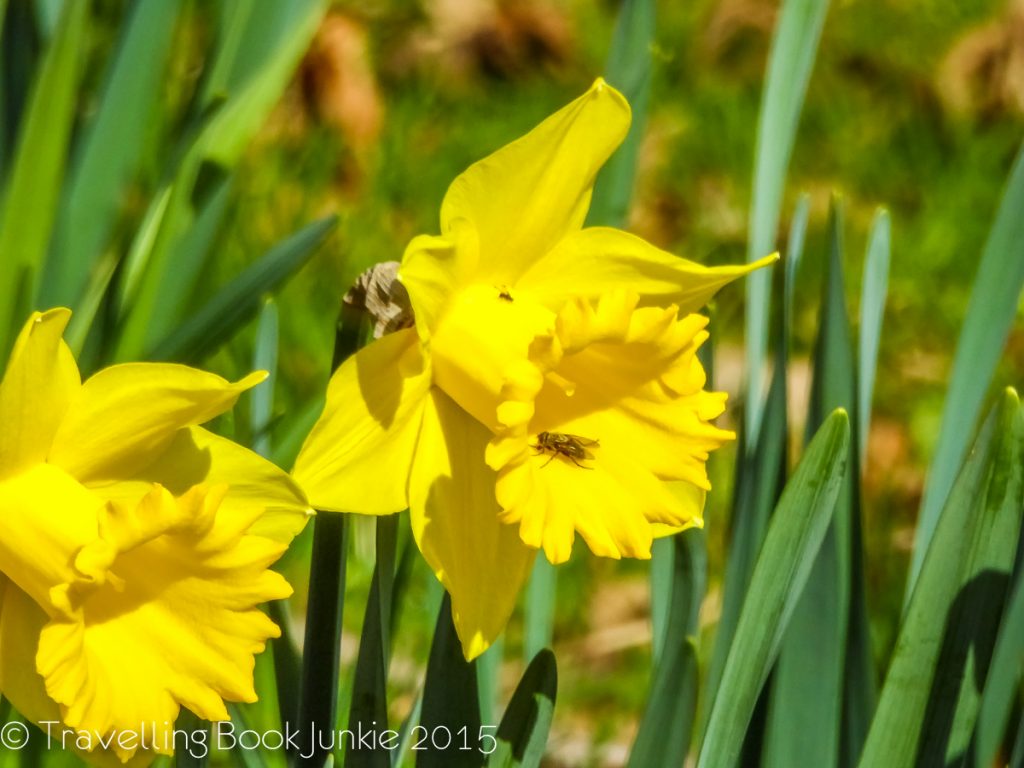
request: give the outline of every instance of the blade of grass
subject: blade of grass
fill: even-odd
[[[758,122],[753,183],[753,196],[749,220],[748,261],[754,261],[774,251],[785,180],[801,111],[828,8],[828,0],[785,0],[776,24],[767,69]],[[758,437],[763,411],[763,391],[762,374],[768,346],[771,277],[769,270],[759,270],[746,278],[747,299],[746,324],[746,448],[752,450]]]
[[[1020,213],[1024,208],[1024,145],[1022,145],[1009,176],[999,209],[984,246],[965,318],[958,341],[935,452],[929,469],[916,532],[911,568],[906,594],[909,599],[957,469],[966,453],[971,433],[981,411],[982,404],[1015,317],[1021,292],[1024,287],[1024,217]]]
[[[547,648],[538,653],[528,666],[515,690],[497,730],[496,745],[487,762],[488,768],[539,768],[543,758],[552,720],[557,694],[557,667],[554,654]],[[483,751],[489,747],[489,739],[483,738]]]
[[[417,768],[477,768],[484,764],[484,756],[477,748],[477,740],[481,732],[481,723],[475,662],[466,662],[452,619],[450,596],[446,592],[439,613],[427,668],[420,720],[423,738],[416,762]],[[471,749],[459,749],[466,744],[470,745]]]
[[[160,118],[163,109],[161,84],[168,62],[179,14],[183,6],[178,0],[152,0],[132,5],[108,70],[98,106],[74,152],[55,232],[41,287],[41,306],[67,305],[76,308],[85,288],[90,268],[105,249],[107,239],[119,214],[125,186],[135,173],[151,124]]]
[[[972,452],[958,476],[940,518],[903,621],[877,709],[860,764],[865,768],[883,764],[890,767],[959,764],[973,728],[982,685],[1019,532],[1022,507],[1022,422],[1017,395],[1011,389],[1002,396],[983,427]]]
[[[790,618],[809,576],[815,558],[827,530],[846,470],[849,446],[849,419],[845,412],[837,411],[825,423],[811,442],[779,501],[757,560],[718,691],[715,697],[697,764],[698,768],[726,768],[735,765],[760,691],[768,675]]]
[[[308,260],[336,225],[336,217],[330,216],[313,223],[276,245],[261,258],[220,290],[207,304],[156,346],[146,357],[156,360],[197,361],[214,350],[232,336],[257,313],[262,295],[275,290]]]
[[[891,230],[889,212],[879,208],[873,220],[865,259],[861,294],[858,357],[858,427],[859,453],[862,465],[866,454],[870,425],[874,386],[887,292],[891,253]]]
[[[655,32],[656,9],[653,0],[623,0],[620,9],[604,75],[609,83],[621,91],[631,107],[633,119],[628,133],[623,142],[598,174],[587,219],[589,225],[621,227],[626,224],[634,186],[638,153],[645,126],[652,67],[652,49]]]
[[[24,271],[39,276],[51,234],[77,101],[77,91],[88,19],[89,2],[67,2],[64,6],[57,29],[47,49],[33,83],[28,105],[20,127],[16,153],[0,211],[0,297],[0,358],[5,358],[12,339],[10,330],[20,324],[6,325],[14,308],[15,297],[9,289]],[[33,305],[36,292],[34,281],[28,291]]]

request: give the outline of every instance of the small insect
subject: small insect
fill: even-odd
[[[499,293],[498,295],[500,299],[511,303],[513,300],[512,294],[508,288],[502,285],[499,289]]]
[[[567,457],[578,467],[585,469],[594,469],[590,467],[586,467],[579,463],[582,460],[594,459],[594,455],[587,448],[598,446],[600,441],[570,434],[544,431],[537,435],[537,443],[533,446],[537,451],[536,456],[550,451],[551,457],[542,466],[546,466],[559,455]]]

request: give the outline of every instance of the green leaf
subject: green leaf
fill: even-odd
[[[850,609],[853,528],[858,526],[859,513],[854,503],[855,466],[852,462],[836,504],[832,523],[814,563],[811,577],[792,617],[774,672],[765,749],[766,765],[783,767],[801,763],[827,768],[838,764]],[[807,426],[809,437],[824,421],[836,407],[854,411],[854,374],[853,351],[843,280],[843,210],[839,200],[834,200],[828,228],[829,245]]]
[[[702,529],[692,528],[672,536],[659,539],[654,542],[652,557],[651,599],[652,627],[652,655],[656,666],[665,644],[697,633],[700,605],[706,592],[707,576],[707,551],[706,538]]]
[[[763,425],[752,452],[739,451],[732,507],[732,529],[726,565],[725,586],[721,616],[716,631],[707,685],[712,695],[705,697],[705,708],[710,707],[722,673],[757,554],[760,548],[769,516],[777,501],[786,478],[788,434],[787,384],[786,375],[790,343],[792,310],[796,278],[803,255],[809,211],[809,198],[805,193],[799,200],[791,223],[785,255],[784,298],[781,326],[778,333],[779,347],[766,403]]]
[[[652,69],[652,50],[655,32],[655,3],[651,0],[623,0],[621,6],[605,71],[606,80],[623,93],[632,110],[632,123],[624,141],[598,174],[587,219],[587,224],[620,227],[626,224],[634,186],[638,153],[645,126]]]
[[[514,692],[497,731],[497,745],[486,764],[491,768],[539,768],[543,758],[553,715],[557,692],[557,667],[554,654],[548,649],[543,649],[534,658],[528,666]],[[490,746],[489,739],[485,738],[484,751]]]
[[[1024,497],[1024,460],[1021,455],[1024,432],[1017,394],[1009,389],[988,418],[965,465],[960,472],[937,525],[905,615],[860,765],[866,768],[882,764],[896,768],[903,766],[959,764],[968,748],[977,713],[987,663],[990,658],[1019,534]]]
[[[125,306],[127,312],[117,348],[118,360],[135,359],[147,352],[182,318],[184,300],[172,303],[163,299],[168,281],[175,285],[176,260],[182,241],[196,225],[215,192],[237,164],[244,149],[282,93],[316,29],[326,7],[326,0],[296,0],[286,3],[260,3],[258,13],[252,3],[226,3],[220,26],[219,44],[212,68],[217,86],[203,93],[192,119],[194,138],[184,142],[159,195],[168,194],[158,233],[132,273],[137,282]]]
[[[865,259],[861,295],[858,358],[858,429],[859,453],[862,463],[866,452],[870,427],[873,395],[888,284],[891,248],[891,236],[890,217],[886,210],[880,209],[876,212],[872,225]]]
[[[929,470],[917,528],[907,592],[908,598],[919,573],[942,507],[951,487],[955,471],[964,458],[971,433],[981,411],[982,404],[1015,317],[1024,281],[1024,170],[1024,145],[1022,145],[1010,174],[997,215],[987,238],[974,282],[966,316],[958,341],[936,449]]]
[[[673,571],[669,582],[671,586],[662,649],[658,656],[645,710],[628,762],[629,768],[669,768],[683,764],[688,750],[696,709],[698,680],[696,647],[692,638],[696,632],[699,610],[706,579],[706,553],[702,530],[692,529],[670,537]]]
[[[376,518],[376,560],[363,622],[359,650],[354,673],[348,729],[354,733],[381,733],[388,729],[387,677],[390,656],[391,608],[393,593],[398,522],[398,515],[388,515]],[[345,765],[351,768],[391,768],[391,754],[387,749],[381,748],[366,750],[355,739],[346,747]]]
[[[206,742],[209,743],[210,729],[210,724],[199,717],[189,710],[183,707],[175,723],[174,730],[183,733],[194,734],[200,731],[206,731]],[[208,753],[204,750],[192,750],[178,748],[175,753],[175,768],[205,768],[208,763]],[[197,737],[196,744],[201,737]]]
[[[147,355],[147,359],[191,362],[199,360],[225,342],[256,314],[263,294],[274,291],[310,258],[336,224],[336,217],[330,216],[307,226],[287,239],[276,245],[261,258],[224,287],[202,308],[161,342]]]
[[[824,538],[845,475],[850,441],[848,415],[841,410],[829,417],[810,444],[776,507],[753,573],[719,688],[715,695],[698,762],[698,768],[726,768],[735,765],[760,691],[769,673],[788,623],[808,579],[818,550]]]
[[[150,0],[132,5],[107,74],[98,107],[75,150],[54,237],[41,287],[41,306],[67,305],[77,309],[92,267],[103,251],[120,211],[126,185],[135,175],[148,131],[162,113],[162,85],[182,4],[177,0]]]
[[[273,299],[268,298],[263,301],[259,314],[253,360],[253,370],[264,370],[268,372],[268,378],[262,384],[251,391],[250,400],[250,431],[253,436],[252,449],[264,457],[269,457],[271,450],[269,428],[273,417],[274,407],[274,398],[278,369],[279,335],[279,319],[277,307]]]
[[[229,95],[224,107],[219,111],[205,136],[204,160],[226,168],[234,167],[248,142],[283,93],[296,67],[314,35],[327,6],[326,0],[292,0],[286,3],[254,3],[252,12],[244,13],[244,31],[233,41],[228,34],[223,37],[232,48],[230,59],[223,66],[224,79],[217,85]],[[216,90],[208,93],[210,100],[220,96]]]
[[[782,194],[800,114],[815,58],[828,6],[828,0],[785,0],[778,18],[770,52],[758,123],[752,202],[749,222],[748,261],[754,261],[774,251],[782,202]],[[769,270],[760,270],[746,277],[747,295],[746,330],[746,438],[751,449],[758,438],[762,414],[762,373],[768,345],[771,274]]]
[[[524,609],[524,628],[523,651],[525,660],[533,659],[541,650],[551,645],[554,616],[557,593],[557,571],[548,561],[541,550],[536,557],[527,588]]]
[[[70,134],[74,121],[82,54],[87,30],[89,2],[67,2],[64,6],[56,32],[42,60],[21,125],[15,158],[0,210],[0,358],[4,358],[13,337],[11,330],[20,327],[26,318],[12,318],[16,299],[10,289],[17,284],[20,275],[26,272],[39,276],[51,234],[64,168]],[[33,281],[28,293],[33,305],[36,289]]]
[[[320,768],[331,750],[320,748],[321,743],[331,744],[330,740],[321,737],[335,729],[337,710],[337,691],[340,667],[341,625],[344,601],[347,546],[347,514],[319,511],[313,522],[314,526],[300,696],[298,715],[299,753],[296,757],[296,765]]]
[[[452,619],[450,597],[446,592],[439,614],[427,667],[420,721],[422,740],[416,762],[417,768],[477,768],[484,764],[483,753],[477,749],[481,723],[475,662],[466,662]],[[469,744],[470,749],[459,749]]]
[[[649,690],[647,705],[626,768],[675,768],[684,764],[689,747],[696,710],[698,679],[697,650],[693,639],[689,637],[675,638],[667,646],[659,660],[656,673]]]
[[[1007,729],[1013,704],[1024,676],[1024,578],[1018,573],[1016,586],[1008,601],[990,663],[977,722],[975,762],[977,766],[990,766],[994,763],[999,746]]]

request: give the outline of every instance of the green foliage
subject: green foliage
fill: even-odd
[[[758,124],[753,199],[750,211],[748,242],[748,261],[754,261],[775,250],[776,235],[782,204],[782,193],[802,107],[828,7],[828,0],[787,0],[782,7],[772,44]],[[767,348],[770,299],[770,274],[762,271],[747,277],[746,351],[748,392],[747,433],[748,445],[752,446],[758,435],[761,419],[761,378]]]
[[[959,763],[968,749],[978,713],[980,696],[1000,619],[1021,526],[1021,513],[1024,508],[1024,421],[1016,393],[1007,390],[985,424],[942,512],[909,604],[861,762],[862,766],[884,765],[901,766]]]
[[[557,692],[557,669],[554,654],[545,648],[536,655],[527,668],[513,694],[497,731],[497,745],[487,761],[488,768],[537,768],[541,765],[552,720]],[[487,743],[483,751],[490,749]]]
[[[826,420],[810,444],[794,475],[783,491],[769,526],[754,568],[737,625],[736,632],[709,717],[697,768],[735,765],[759,694],[767,678],[788,624],[810,575],[819,549],[828,529],[847,468],[850,438],[849,419],[845,412],[837,411]]]

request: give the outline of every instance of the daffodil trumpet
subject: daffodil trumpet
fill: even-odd
[[[385,335],[349,359],[330,379],[324,411],[301,450],[293,472],[316,508],[381,515],[409,508],[416,543],[452,598],[453,617],[467,659],[480,655],[503,629],[539,548],[553,564],[568,560],[577,532],[595,554],[610,557],[649,557],[653,538],[700,524],[708,482],[705,466],[709,453],[734,435],[710,423],[725,410],[725,394],[704,391],[705,375],[695,353],[707,336],[707,318],[695,313],[725,284],[778,258],[774,255],[749,265],[709,268],[670,254],[622,230],[583,226],[597,172],[626,135],[630,120],[629,105],[615,89],[599,79],[586,93],[522,137],[470,167],[452,183],[441,205],[440,235],[418,235],[407,247],[398,273],[411,301],[416,325]]]
[[[109,367],[82,382],[74,359],[62,336],[71,312],[59,309],[33,314],[17,339],[0,387],[0,664],[0,691],[25,717],[91,735],[85,758],[98,764],[147,763],[156,754],[174,751],[170,733],[182,706],[208,720],[228,720],[225,701],[254,702],[253,658],[279,630],[258,606],[289,595],[292,588],[268,566],[278,559],[311,512],[303,492],[287,474],[253,453],[198,426],[233,406],[239,395],[265,377],[259,372],[232,383],[210,373],[179,365],[138,363]]]

